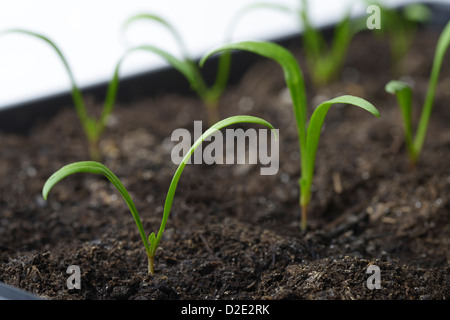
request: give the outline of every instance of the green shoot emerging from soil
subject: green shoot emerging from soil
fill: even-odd
[[[231,44],[212,50],[203,57],[200,63],[203,65],[208,57],[218,52],[226,50],[244,50],[258,54],[264,57],[272,59],[280,64],[284,72],[285,80],[291,96],[293,104],[293,108],[297,126],[299,141],[299,147],[301,159],[301,178],[299,179],[300,193],[300,204],[302,212],[301,225],[301,229],[305,230],[307,226],[307,208],[310,202],[311,196],[311,187],[313,179],[316,154],[322,126],[326,115],[330,107],[334,104],[348,104],[357,106],[366,110],[374,115],[379,116],[378,110],[370,103],[363,99],[354,96],[344,95],[322,103],[314,111],[309,120],[309,125],[307,128],[307,107],[306,96],[303,77],[299,66],[294,56],[286,49],[274,43],[266,42],[241,42],[239,43]]]
[[[267,2],[259,2],[243,8],[238,14],[233,21],[232,26],[236,24],[237,20],[246,13],[258,9],[267,9],[274,10],[292,15],[297,19],[302,30],[302,38],[303,48],[313,83],[318,87],[326,85],[336,79],[343,65],[350,42],[354,35],[359,30],[354,30],[351,25],[349,15],[345,16],[336,26],[331,44],[329,44],[324,35],[311,24],[308,8],[308,4],[306,0],[301,0],[301,4],[300,8],[294,8],[280,4]]]
[[[428,88],[425,100],[415,136],[413,138],[412,109],[412,90],[410,86],[404,82],[395,80],[389,82],[386,86],[387,93],[395,94],[402,114],[405,140],[410,162],[413,167],[415,166],[422,150],[432,109],[439,75],[442,64],[446,51],[450,44],[450,23],[449,21],[441,34],[437,44],[432,68],[429,81]]]
[[[157,23],[167,29],[173,37],[180,49],[182,56],[181,60],[175,57],[175,56],[162,49],[152,45],[146,45],[141,47],[158,55],[167,61],[170,65],[181,73],[188,81],[191,87],[202,101],[206,107],[208,118],[208,122],[210,125],[219,121],[218,108],[219,100],[225,89],[228,80],[231,62],[231,54],[227,53],[220,56],[218,63],[218,68],[214,84],[210,88],[207,84],[202,74],[193,59],[191,58],[179,32],[167,21],[161,17],[153,14],[138,14],[128,19],[125,23],[123,29],[127,28],[132,23],[142,20],[152,21]]]
[[[154,274],[154,257],[167,223],[178,182],[186,164],[195,150],[203,141],[207,137],[224,127],[235,124],[242,123],[249,123],[260,124],[269,127],[276,133],[275,128],[269,123],[261,118],[250,116],[234,116],[225,119],[211,126],[204,134],[199,137],[191,147],[179,165],[173,177],[166,197],[161,225],[157,234],[153,232],[147,237],[142,225],[140,217],[134,203],[126,189],[114,173],[101,163],[90,161],[77,162],[64,166],[52,175],[46,182],[42,191],[43,198],[47,199],[49,193],[54,185],[66,177],[75,173],[82,173],[84,172],[104,175],[119,191],[129,208],[137,226],[145,248],[148,259],[148,273]]]
[[[113,109],[117,94],[119,82],[119,70],[123,57],[116,65],[112,79],[109,83],[103,109],[99,119],[89,116],[86,107],[84,99],[80,89],[76,82],[72,71],[65,57],[62,52],[54,42],[45,36],[31,31],[20,29],[12,29],[1,32],[0,34],[17,33],[28,35],[34,37],[43,41],[53,48],[65,67],[71,83],[71,93],[73,102],[78,116],[87,138],[89,145],[89,149],[90,159],[98,161],[102,158],[99,146],[99,140],[106,126],[108,118]]]

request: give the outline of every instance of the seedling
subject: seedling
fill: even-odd
[[[426,5],[418,3],[410,4],[398,9],[396,8],[390,9],[376,1],[369,0],[367,3],[376,5],[380,8],[381,22],[381,28],[377,30],[374,30],[376,34],[386,37],[389,41],[392,71],[395,76],[400,76],[403,72],[404,66],[402,63],[410,48],[417,30],[418,24],[427,22],[432,15],[431,11]]]
[[[88,141],[90,160],[100,161],[102,157],[99,145],[100,139],[106,127],[109,118],[114,108],[119,86],[119,72],[122,64],[127,57],[132,53],[138,51],[152,51],[161,54],[165,53],[157,48],[145,45],[138,46],[128,49],[121,57],[116,64],[113,75],[108,85],[102,112],[98,119],[89,115],[88,114],[83,96],[67,60],[58,46],[46,36],[31,31],[20,29],[12,29],[6,31],[0,32],[0,34],[13,33],[18,33],[28,35],[34,37],[43,41],[53,48],[62,62],[71,82],[71,95],[79,119]],[[188,77],[192,75],[190,68],[185,64],[180,63],[177,59],[167,56],[168,60]],[[192,83],[196,82],[192,79],[190,79]]]
[[[361,98],[348,95],[344,95],[324,102],[315,109],[310,118],[308,128],[307,125],[307,107],[304,81],[301,70],[294,56],[286,49],[274,43],[268,42],[242,42],[226,45],[210,51],[201,59],[200,63],[202,66],[210,56],[218,52],[230,50],[245,50],[274,60],[282,67],[286,83],[292,99],[294,114],[297,126],[299,141],[299,147],[301,159],[301,178],[299,179],[300,193],[300,204],[302,213],[301,218],[301,229],[305,230],[307,226],[307,208],[310,202],[311,196],[311,187],[313,179],[315,160],[321,129],[326,115],[330,107],[335,104],[348,104],[360,107],[376,116],[380,116],[378,110],[369,102]]]
[[[412,89],[407,83],[395,80],[388,82],[385,88],[388,93],[395,94],[402,114],[405,142],[408,152],[410,162],[413,167],[416,165],[422,150],[425,139],[433,105],[439,74],[446,51],[450,44],[450,22],[448,22],[441,34],[437,44],[426,96],[415,135],[413,138],[412,109]]]
[[[173,67],[181,73],[188,81],[191,87],[196,93],[206,107],[208,117],[208,121],[210,125],[219,120],[218,109],[219,100],[225,89],[228,81],[231,61],[231,56],[228,52],[220,56],[218,64],[218,68],[215,81],[213,86],[209,87],[193,58],[190,55],[179,32],[166,20],[159,16],[154,14],[138,14],[128,19],[124,24],[123,29],[125,29],[131,24],[137,21],[144,20],[155,22],[167,29],[173,37],[180,49],[182,55],[181,60],[168,52],[162,49],[152,45],[145,45],[145,49],[158,55],[167,61]]]
[[[126,189],[121,182],[113,172],[101,163],[90,161],[77,162],[64,166],[52,175],[46,182],[42,191],[43,198],[47,199],[49,193],[53,186],[60,181],[71,174],[84,172],[104,175],[119,191],[129,208],[137,226],[145,248],[148,259],[148,272],[154,274],[154,257],[165,229],[172,205],[177,185],[186,164],[197,147],[202,143],[205,138],[224,127],[235,124],[242,123],[251,123],[264,125],[272,129],[276,133],[275,128],[268,122],[260,118],[251,116],[234,116],[225,119],[213,125],[195,141],[179,165],[171,181],[165,202],[161,224],[157,235],[153,232],[147,237],[142,225],[141,220],[135,205]]]
[[[306,0],[301,0],[301,4],[300,8],[294,8],[279,4],[267,2],[259,2],[243,8],[238,14],[233,21],[232,26],[236,25],[237,20],[247,13],[256,9],[267,9],[274,10],[291,15],[298,20],[300,29],[302,29],[302,38],[303,48],[313,83],[317,88],[325,85],[336,79],[345,61],[347,51],[352,38],[358,30],[354,30],[351,25],[349,15],[346,15],[336,26],[330,46],[325,36],[320,31],[313,27],[310,21],[310,16],[308,8],[308,4]]]
[[[65,57],[60,49],[54,42],[44,35],[27,30],[21,29],[12,29],[1,32],[0,34],[13,33],[18,33],[34,37],[43,41],[53,48],[63,64],[71,83],[71,95],[79,119],[88,141],[90,158],[93,160],[101,160],[101,153],[99,147],[99,140],[106,126],[108,118],[113,109],[117,94],[119,82],[119,72],[120,66],[124,57],[118,62],[115,68],[113,76],[109,83],[103,109],[99,119],[90,116],[87,111],[83,96],[79,87],[76,82],[72,71]]]

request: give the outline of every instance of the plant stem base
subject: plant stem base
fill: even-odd
[[[300,228],[303,232],[304,231],[307,229],[307,205],[301,205],[301,221]]]
[[[99,141],[90,141],[89,144],[89,155],[91,160],[94,161],[100,162],[102,159],[102,155],[100,150]]]
[[[152,275],[154,275],[154,257],[148,257],[148,273]]]

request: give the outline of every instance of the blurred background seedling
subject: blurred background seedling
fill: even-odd
[[[183,74],[188,81],[191,87],[202,101],[206,108],[208,125],[216,123],[220,118],[218,110],[219,101],[225,89],[228,82],[231,62],[231,54],[227,53],[220,56],[218,63],[218,68],[213,86],[208,86],[204,77],[198,67],[195,61],[188,52],[187,48],[179,32],[173,25],[163,18],[157,15],[148,13],[141,13],[133,16],[126,20],[122,28],[124,32],[130,25],[139,21],[143,21],[154,22],[168,30],[178,46],[181,53],[181,59],[158,46],[151,44],[145,45],[146,50],[155,53],[167,61],[170,65]],[[148,38],[151,42],[151,33]]]
[[[102,156],[99,144],[100,139],[106,127],[108,119],[113,110],[117,95],[119,83],[119,72],[120,66],[125,56],[121,58],[115,67],[113,75],[108,85],[103,108],[100,117],[96,118],[88,114],[88,112],[84,98],[80,88],[77,83],[71,68],[61,49],[49,38],[41,34],[29,30],[21,29],[12,29],[0,32],[0,34],[18,33],[36,38],[47,44],[54,50],[61,61],[69,77],[71,85],[71,95],[76,112],[87,139],[89,155],[91,160],[100,161]]]
[[[399,8],[390,8],[377,1],[368,0],[367,5],[376,5],[380,8],[381,25],[379,29],[374,29],[373,31],[377,37],[388,40],[390,52],[392,73],[395,78],[405,74],[405,60],[417,33],[419,25],[428,22],[432,17],[432,12],[426,5],[419,3],[407,4]],[[366,22],[361,21],[361,25]]]
[[[233,19],[230,27],[229,34],[235,28],[239,20],[247,14],[255,10],[266,9],[276,11],[290,15],[293,19],[298,21],[302,42],[302,49],[306,58],[307,67],[310,73],[311,79],[315,87],[322,87],[337,79],[343,67],[348,49],[352,38],[361,28],[357,25],[352,25],[349,13],[336,24],[333,35],[330,43],[327,36],[325,35],[311,23],[310,13],[307,0],[300,0],[298,8],[288,6],[273,2],[257,2],[241,9]]]

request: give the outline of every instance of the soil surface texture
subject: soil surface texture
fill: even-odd
[[[323,88],[312,87],[299,41],[294,39],[290,48],[299,60],[306,82],[309,113],[322,101],[347,93],[361,97],[376,105],[382,116],[378,118],[358,108],[345,105],[333,106],[326,118],[319,143],[307,231],[300,232],[299,184],[300,166],[297,131],[290,99],[280,65],[263,58],[249,69],[238,84],[229,86],[219,103],[220,118],[243,114],[259,116],[273,124],[280,132],[278,174],[265,176],[260,174],[261,165],[187,165],[180,179],[168,223],[155,258],[155,275],[147,275],[147,256],[133,218],[118,191],[101,175],[77,174],[60,181],[50,193],[48,201],[43,200],[41,192],[46,179],[59,168],[72,162],[89,160],[86,141],[73,107],[67,106],[48,120],[36,123],[27,134],[0,133],[0,281],[26,290],[46,299],[102,300],[107,299],[205,300],[222,299],[353,299],[440,300],[449,298],[450,172],[450,58],[444,60],[423,152],[416,167],[409,166],[404,140],[401,115],[395,97],[385,92],[384,86],[390,80],[401,78],[413,84],[414,124],[418,118],[424,101],[439,29],[423,29],[418,32],[400,75],[393,75],[388,42],[368,32],[359,34],[353,39],[340,78]],[[172,132],[179,128],[193,129],[195,120],[203,121],[203,131],[207,128],[205,108],[196,96],[167,92],[144,100],[118,103],[101,141],[103,161],[122,181],[135,203],[147,234],[159,230],[167,190],[177,166],[171,160]],[[66,269],[73,264],[81,268],[81,289],[68,289]],[[381,289],[368,289],[367,281],[372,274],[367,272],[370,265],[379,266]],[[90,100],[90,112],[100,112],[101,101]],[[230,128],[262,128],[256,125],[245,124]]]

